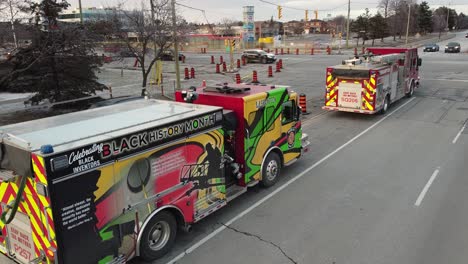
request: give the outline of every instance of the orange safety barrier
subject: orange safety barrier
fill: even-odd
[[[190,79],[189,74],[189,69],[186,67],[184,70],[185,79],[187,80]]]
[[[240,84],[241,82],[241,78],[239,73],[237,73],[235,77],[236,79],[236,84]]]
[[[273,69],[271,65],[268,67],[268,77],[273,77]]]
[[[301,95],[300,93],[299,100],[299,105],[301,108],[301,112],[304,114],[308,114],[307,110],[306,101],[306,95],[302,93]]]
[[[252,76],[252,83],[259,83],[257,73],[258,72],[254,70]]]
[[[192,67],[190,71],[190,78],[194,79],[195,77],[195,69]]]

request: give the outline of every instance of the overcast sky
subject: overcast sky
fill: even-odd
[[[206,11],[207,18],[210,23],[217,22],[224,18],[228,18],[236,20],[242,20],[242,7],[250,5],[255,6],[255,20],[264,20],[269,19],[272,15],[276,19],[277,15],[277,11],[275,6],[256,0],[178,0],[176,2],[189,6],[195,7]],[[290,20],[299,20],[305,18],[304,9],[319,10],[318,15],[321,20],[328,16],[347,15],[347,0],[329,0],[325,1],[299,0],[269,0],[268,2],[279,4],[283,6],[283,19],[287,21]],[[82,0],[83,7],[107,7],[114,6],[120,2],[125,2],[128,8],[138,8],[141,4],[141,0]],[[380,0],[351,0],[351,17],[355,17],[364,12],[366,6],[373,14],[377,11],[376,6]],[[429,5],[433,8],[443,5],[450,5],[450,7],[456,9],[458,13],[461,12],[468,14],[468,0],[428,0]],[[207,23],[201,11],[192,10],[179,6],[177,10],[189,21]],[[78,0],[68,0],[74,9],[78,6]],[[310,20],[314,16],[313,12],[309,12]],[[297,8],[303,10],[296,10],[290,8]],[[150,0],[142,0],[148,3]]]

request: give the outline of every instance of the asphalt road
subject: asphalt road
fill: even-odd
[[[442,52],[422,54],[423,66],[421,70],[422,84],[413,99],[404,99],[392,105],[391,111],[385,116],[368,116],[345,113],[327,113],[312,107],[312,114],[305,118],[304,129],[311,137],[311,152],[299,162],[283,170],[281,181],[274,188],[253,190],[195,226],[192,234],[182,234],[178,239],[176,248],[166,257],[154,263],[318,263],[322,264],[361,263],[468,263],[468,230],[465,224],[468,220],[468,176],[467,156],[468,130],[463,128],[468,116],[468,54],[446,54]],[[319,105],[321,101],[324,66],[340,60],[339,56],[310,58],[286,56],[287,61],[297,63],[292,67],[296,74],[281,74],[282,84],[293,83],[298,91],[307,93],[310,101]],[[468,50],[468,40],[460,32],[455,40],[461,43],[463,52]],[[448,41],[440,43],[442,49]]]
[[[393,104],[388,114],[371,116],[346,113],[325,112],[321,110],[326,66],[340,63],[347,55],[281,56],[286,67],[272,78],[266,79],[266,65],[250,65],[242,70],[244,75],[253,69],[259,69],[260,81],[291,85],[293,90],[307,94],[310,115],[304,116],[304,131],[310,135],[311,147],[309,154],[292,166],[284,169],[280,181],[270,189],[254,188],[219,211],[195,225],[191,234],[180,233],[174,249],[164,258],[154,262],[158,264],[175,263],[243,263],[364,264],[393,263],[468,263],[468,230],[465,224],[468,220],[468,167],[467,163],[468,129],[463,129],[468,117],[468,44],[462,32],[454,40],[459,41],[465,54],[443,54],[443,47],[448,41],[440,43],[442,51],[437,53],[420,53],[423,60],[421,71],[422,85],[413,98],[405,99]],[[188,63],[199,64],[211,55],[193,54],[188,57]],[[0,263],[7,263],[1,255]],[[133,263],[144,263],[134,259]],[[224,75],[228,80],[232,76]]]

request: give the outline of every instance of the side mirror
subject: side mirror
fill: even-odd
[[[418,58],[417,65],[420,66],[422,65],[422,58]]]

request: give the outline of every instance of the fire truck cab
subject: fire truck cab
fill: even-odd
[[[332,66],[327,68],[326,75],[326,81],[325,104],[322,108],[327,110],[353,112],[366,114],[383,113],[387,111],[390,104],[406,96],[411,97],[420,84],[419,69],[422,60],[418,57],[417,48],[367,48],[367,53],[362,57],[356,57],[348,60],[344,60],[341,65]]]

